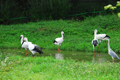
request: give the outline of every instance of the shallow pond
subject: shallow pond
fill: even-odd
[[[59,54],[57,50],[44,50],[46,49],[42,50],[43,52],[43,54],[36,53],[35,56],[37,57],[46,56],[44,57],[48,56],[52,56],[56,59],[69,59],[69,58],[73,59],[77,61],[82,61],[97,62],[112,62],[112,60],[111,56],[107,53],[99,53],[99,54],[98,56],[96,52],[95,55],[94,59],[93,57],[93,53],[91,52],[87,52],[73,51],[64,51],[62,50]],[[4,54],[14,54],[21,55],[26,57],[26,51],[23,49],[0,49],[0,53],[1,52]],[[28,57],[32,57],[32,53],[30,53],[29,52]],[[120,62],[120,60],[115,59],[115,62]],[[118,55],[119,56],[120,58],[120,55]]]

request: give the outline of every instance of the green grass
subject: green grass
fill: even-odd
[[[90,51],[90,53],[93,49],[92,45],[91,43],[94,37],[92,34],[93,34],[94,29],[98,29],[98,33],[105,33],[111,37],[110,40],[111,47],[114,51],[118,53],[120,52],[119,48],[120,44],[120,38],[119,40],[120,32],[120,26],[119,22],[116,18],[115,16],[111,15],[104,16],[98,15],[100,16],[93,17],[89,17],[84,20],[85,21],[63,20],[46,21],[32,22],[31,22],[27,24],[23,24],[7,25],[0,25],[0,48],[21,48],[21,47],[19,39],[21,34],[22,34],[29,39],[27,40],[33,42],[33,43],[38,45],[42,48],[47,49],[57,49],[58,47],[54,45],[53,44],[54,39],[61,36],[61,31],[64,31],[65,35],[65,37],[64,41],[61,46],[61,50],[71,50],[76,51],[74,50],[81,51]],[[108,51],[107,46],[103,41],[99,50],[101,52],[106,52]]]
[[[120,78],[120,73],[119,69],[120,65],[119,63],[113,63],[109,62],[99,63],[84,61],[79,61],[71,59],[61,60],[54,59],[52,56],[43,57],[37,56],[33,58],[31,56],[27,57],[23,56],[24,50],[23,48],[21,53],[21,51],[16,51],[16,48],[21,48],[21,45],[19,39],[21,34],[22,34],[28,38],[28,40],[38,45],[42,48],[50,50],[51,49],[57,49],[58,47],[54,45],[53,44],[54,39],[61,36],[60,32],[64,30],[65,36],[66,37],[64,41],[61,46],[61,50],[69,50],[76,51],[74,50],[81,51],[88,51],[92,52],[93,48],[91,42],[93,38],[92,32],[93,34],[94,29],[98,29],[98,33],[105,33],[111,37],[110,39],[111,47],[114,51],[118,53],[120,52],[119,48],[120,44],[119,34],[120,30],[120,25],[118,20],[113,16],[112,15],[104,16],[98,15],[100,16],[86,18],[84,21],[62,20],[49,21],[31,22],[27,24],[6,25],[0,25],[0,49],[7,48],[9,49],[4,51],[0,50],[0,80],[114,80],[119,80]],[[106,52],[107,54],[107,46],[108,45],[101,41],[101,45],[99,51],[102,52]]]
[[[37,57],[37,56],[33,58],[31,57],[25,57],[21,55],[11,53],[10,51],[9,53],[6,51],[0,54],[3,56],[0,56],[1,63],[0,66],[0,79],[3,80],[69,80],[91,80],[95,79],[100,80],[119,80],[120,78],[120,67],[119,69],[120,64],[118,63],[104,62],[106,63],[98,63],[85,61],[81,61],[79,62],[75,60],[70,59],[62,60],[55,59],[51,56],[46,57],[42,56],[43,57]]]

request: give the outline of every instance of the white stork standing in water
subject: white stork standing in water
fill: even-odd
[[[32,42],[28,42],[28,39],[25,37],[23,41],[23,45],[26,40],[27,46],[28,44],[28,49],[32,52],[33,56],[32,54],[33,58],[35,55],[35,53],[39,53],[39,54],[43,53],[39,46],[31,43]]]
[[[98,40],[99,40],[99,47],[100,45],[101,40],[108,40],[110,37],[108,35],[104,34],[97,34],[97,29],[95,29],[94,32],[94,38]],[[98,53],[98,48],[99,48],[97,45],[97,51]]]
[[[27,52],[28,47],[27,42],[26,42],[23,43],[23,35],[20,36],[21,43],[22,49],[23,47],[26,51],[26,56],[27,56],[29,52]],[[30,42],[28,42],[28,43],[32,43]]]
[[[62,30],[61,33],[62,37],[58,38],[55,39],[53,43],[53,44],[58,45],[58,50],[60,53],[60,50],[61,52],[60,47],[63,41],[64,33]]]

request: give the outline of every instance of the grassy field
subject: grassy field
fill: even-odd
[[[0,80],[40,80],[38,79],[45,80],[114,80],[119,80],[120,78],[120,67],[119,69],[120,65],[119,63],[115,63],[109,62],[99,63],[84,61],[78,61],[71,59],[63,60],[59,60],[55,59],[51,56],[43,57],[37,56],[33,58],[30,56],[26,57],[22,55],[25,51],[17,51],[16,50],[21,48],[21,45],[19,39],[21,34],[22,34],[29,39],[28,40],[38,45],[43,49],[48,49],[46,50],[55,49],[57,50],[58,47],[54,45],[53,44],[54,39],[61,36],[61,31],[64,31],[65,35],[65,37],[64,41],[61,46],[61,50],[77,51],[81,51],[92,52],[93,48],[91,42],[93,40],[94,36],[92,35],[94,30],[94,29],[98,29],[98,33],[105,33],[110,36],[110,43],[111,47],[116,53],[120,53],[120,48],[119,50],[120,42],[120,37],[119,39],[120,33],[120,26],[119,22],[115,17],[111,15],[104,16],[98,15],[100,16],[86,18],[84,21],[64,20],[46,21],[32,22],[25,24],[4,25],[0,25],[0,53],[0,62],[1,60],[0,69]],[[108,47],[107,49],[107,45],[103,40],[99,49],[99,52],[105,52],[107,55]],[[1,50],[5,48],[9,50],[1,51]],[[11,50],[15,50],[12,53]]]
[[[27,24],[23,24],[7,25],[0,25],[0,48],[21,48],[20,42],[19,39],[21,34],[22,34],[29,39],[27,40],[33,42],[33,43],[38,45],[42,48],[47,49],[57,49],[58,47],[54,45],[53,44],[54,39],[61,36],[61,31],[64,31],[65,35],[65,38],[63,43],[61,47],[62,50],[69,50],[86,51],[92,51],[92,47],[93,48],[91,43],[94,37],[92,34],[93,34],[94,29],[98,29],[98,33],[105,33],[111,37],[110,40],[111,47],[114,51],[118,53],[120,52],[119,48],[120,44],[120,37],[119,39],[120,33],[119,35],[120,29],[119,25],[120,27],[119,21],[115,18],[117,17],[110,15],[106,16],[102,16],[100,15],[93,18],[94,17],[89,17],[84,20],[85,21],[64,20],[46,21],[35,22],[31,22]],[[107,44],[106,44],[103,42],[101,42],[101,46],[99,50],[101,52],[107,52]]]
[[[91,80],[95,79],[100,80],[119,80],[120,78],[120,67],[119,69],[120,64],[119,63],[115,63],[107,62],[102,63],[83,61],[77,61],[72,59],[68,59],[64,60],[55,59],[51,56],[43,57],[45,56],[39,57],[41,56],[32,57],[30,56],[26,57],[23,55],[22,54],[26,52],[23,50],[18,52],[18,50],[16,53],[16,49],[8,49],[8,50],[0,52],[1,53],[0,57],[1,61],[0,68],[0,80],[39,80],[37,79],[44,80],[79,80]],[[11,51],[12,50],[14,51]]]

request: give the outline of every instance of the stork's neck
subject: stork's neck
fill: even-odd
[[[108,38],[108,52],[110,48],[110,42]]]
[[[21,45],[23,41],[23,37],[21,37]]]
[[[94,34],[94,38],[96,38],[97,33],[95,31]]]
[[[96,39],[96,33],[94,33],[94,39]]]
[[[61,34],[63,39],[64,35],[64,34]]]
[[[26,41],[26,42],[29,46],[27,38]]]

